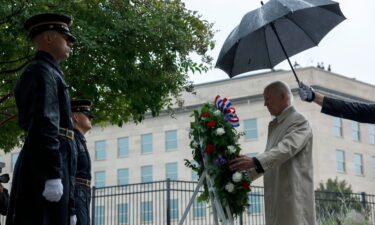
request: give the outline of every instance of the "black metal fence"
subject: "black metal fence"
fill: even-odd
[[[114,186],[99,188],[93,188],[92,193],[92,225],[150,224],[157,225],[174,225],[178,223],[183,213],[186,208],[197,185],[197,182],[185,181],[176,181],[166,180],[157,182],[123,185],[125,186]],[[375,195],[370,195],[363,193],[357,194],[353,193],[349,194],[325,192],[316,192],[317,220],[320,225],[333,224],[342,224],[346,221],[350,222],[346,224],[358,224],[365,225],[375,224]],[[263,187],[252,187],[252,191],[249,195],[249,206],[246,212],[234,220],[236,225],[248,224],[257,225],[265,224],[264,210]],[[186,219],[184,224],[195,225],[209,225],[214,224],[211,207],[208,203],[202,202],[195,200]]]
[[[124,186],[113,186],[98,188],[93,187],[92,192],[91,213],[92,225],[177,225],[197,185],[197,182],[185,181],[176,181],[166,180],[157,182],[123,185]],[[315,192],[316,204],[317,224],[322,225],[346,224],[371,225],[375,225],[375,195],[361,193]],[[263,187],[253,187],[249,197],[249,206],[246,212],[234,220],[236,225],[248,224],[255,225],[261,225],[265,224],[265,217],[263,193]],[[195,199],[184,224],[195,225],[214,225],[211,207],[208,203],[197,202]],[[1,224],[5,224],[5,217],[0,217]]]
[[[178,223],[186,208],[197,185],[197,182],[165,180],[167,181],[162,181],[147,183],[133,184],[122,186],[115,186],[99,188],[93,188],[92,195],[92,225],[139,224],[171,225]],[[249,208],[249,212],[236,219],[236,224],[264,224],[263,193],[263,188],[259,187],[252,187],[252,191],[249,197],[251,204]],[[184,224],[199,225],[203,225],[214,224],[211,207],[208,203],[202,202],[195,200],[189,212]]]

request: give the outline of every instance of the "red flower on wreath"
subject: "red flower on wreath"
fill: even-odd
[[[211,154],[214,152],[215,148],[216,147],[212,144],[207,144],[207,151],[210,155]]]
[[[248,189],[250,189],[250,184],[246,181],[242,181],[242,184],[243,188]]]
[[[209,129],[215,126],[216,122],[213,120],[212,120],[208,122],[207,125],[207,126]]]
[[[208,118],[209,117],[209,113],[207,112],[205,112],[201,114],[201,117]]]

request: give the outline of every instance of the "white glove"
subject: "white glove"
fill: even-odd
[[[58,202],[61,198],[63,194],[63,187],[61,179],[50,179],[46,181],[44,190],[42,194],[48,201],[54,202]]]
[[[302,101],[312,102],[315,98],[315,92],[313,88],[307,85],[303,84],[303,82],[300,82],[299,94]]]
[[[72,215],[71,217],[70,215],[70,225],[76,225],[77,219],[76,215]]]

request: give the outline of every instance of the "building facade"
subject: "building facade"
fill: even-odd
[[[164,180],[168,178],[175,180],[197,180],[197,176],[184,166],[184,159],[191,159],[189,133],[192,111],[208,101],[214,101],[216,95],[229,98],[236,110],[241,123],[237,131],[246,132],[240,141],[243,154],[254,156],[265,151],[268,124],[272,118],[263,103],[263,88],[273,81],[280,80],[289,84],[294,97],[293,105],[308,119],[313,130],[314,137],[313,150],[315,188],[322,182],[326,182],[328,178],[344,180],[351,185],[354,192],[364,192],[375,195],[375,125],[359,123],[322,114],[318,105],[301,101],[297,92],[298,86],[290,70],[272,72],[217,81],[194,86],[194,93],[183,93],[184,107],[176,108],[173,117],[165,111],[158,118],[148,117],[140,124],[129,123],[121,127],[109,125],[103,128],[96,125],[86,136],[88,148],[91,154],[93,185],[98,187]],[[349,100],[357,100],[365,102],[372,102],[375,91],[375,86],[323,70],[315,68],[305,68],[296,70],[301,81],[313,86],[316,91],[332,96]],[[0,156],[7,166],[3,171],[11,175],[19,150],[15,150],[11,153]],[[253,185],[262,186],[262,179],[254,181]]]

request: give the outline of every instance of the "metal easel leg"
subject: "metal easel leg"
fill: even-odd
[[[179,225],[183,225],[183,224],[192,205],[199,191],[199,190],[203,184],[203,183],[206,178],[207,173],[205,169],[201,176],[198,182],[196,189],[195,189],[193,194],[182,216],[180,222],[179,220]]]

